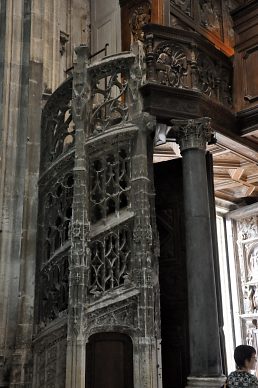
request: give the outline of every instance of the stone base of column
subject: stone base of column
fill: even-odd
[[[225,382],[226,378],[225,376],[221,376],[221,377],[196,377],[188,377],[187,380],[187,384],[186,388],[193,388],[191,387],[198,388],[221,388]]]

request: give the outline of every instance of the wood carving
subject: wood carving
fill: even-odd
[[[191,13],[191,0],[172,0],[171,3],[171,5],[175,5],[188,15],[192,14]]]
[[[220,15],[217,2],[213,0],[201,0],[199,4],[200,4],[200,12],[201,24],[208,29],[220,35]]]
[[[158,53],[159,53],[158,58],[156,64],[157,72],[157,76],[159,83],[170,86],[175,87],[184,87],[184,78],[187,74],[187,60],[186,55],[182,47],[178,45],[167,45],[161,48]]]
[[[138,40],[143,41],[144,34],[142,30],[143,26],[149,23],[151,19],[151,6],[149,1],[145,1],[132,8],[130,13],[129,22],[130,27],[133,38],[133,42]]]

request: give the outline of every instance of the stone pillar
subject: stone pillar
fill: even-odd
[[[90,89],[87,69],[89,61],[89,50],[87,46],[81,45],[76,48],[77,62],[74,67],[73,90],[73,118],[76,130],[75,141],[74,189],[73,204],[73,210],[71,230],[71,255],[70,260],[68,322],[67,350],[66,369],[66,388],[85,388],[85,372],[86,340],[84,330],[86,316],[85,305],[87,304],[86,291],[88,274],[89,246],[89,236],[88,203],[89,197],[87,181],[87,165],[85,151],[85,138],[89,121],[89,102],[91,94]]]
[[[206,144],[212,137],[212,131],[209,117],[193,120],[172,120],[172,130],[181,151],[183,167],[184,201],[186,237],[187,270],[188,288],[189,332],[190,358],[190,374],[187,387],[220,387],[223,383],[221,356],[215,282],[214,271],[210,213],[209,208],[207,175],[205,154]]]

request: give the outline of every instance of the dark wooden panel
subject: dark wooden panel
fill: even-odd
[[[189,371],[188,348],[188,324],[187,301],[187,282],[185,256],[184,227],[183,204],[182,171],[181,160],[182,159],[154,164],[154,172],[156,195],[156,209],[157,223],[160,239],[160,259],[159,263],[160,281],[161,323],[163,388],[182,388],[186,386],[186,379]]]
[[[131,339],[126,335],[118,333],[99,333],[90,337],[89,342],[87,345],[86,378],[86,384],[87,388],[133,388],[133,348]]]
[[[232,13],[236,35],[236,42],[234,62],[234,101],[236,112],[244,109],[258,106],[258,75],[257,71],[258,61],[258,1],[253,0],[240,7]]]
[[[155,23],[162,25],[164,24],[164,9],[166,0],[120,0],[121,14],[121,23],[122,45],[122,51],[128,51],[133,40],[141,39],[139,31],[142,31],[142,27],[150,22]]]

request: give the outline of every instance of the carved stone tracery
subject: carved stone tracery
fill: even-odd
[[[130,157],[130,142],[123,144],[116,150],[112,150],[112,153],[104,153],[97,158],[93,157],[90,166],[90,207],[91,221],[94,223],[101,220],[114,213],[118,214],[122,209],[127,207],[130,203],[129,199],[130,189],[131,166]]]
[[[121,286],[128,283],[131,277],[130,274],[131,270],[130,266],[131,262],[131,249],[132,249],[130,225],[127,225],[113,230],[102,237],[98,237],[92,241],[90,246],[91,252],[91,262],[89,284],[89,293],[94,296],[97,297],[104,292]]]
[[[38,271],[38,303],[42,303],[42,311],[38,313],[37,330],[37,343],[63,319],[68,322],[67,335],[67,376],[71,376],[71,381],[78,381],[78,351],[84,358],[86,340],[93,333],[103,331],[119,331],[135,336],[135,341],[144,338],[140,348],[141,368],[137,368],[138,380],[149,387],[151,377],[147,372],[150,364],[156,364],[156,341],[160,335],[157,264],[154,255],[150,205],[150,181],[147,154],[147,139],[156,126],[150,115],[142,114],[141,97],[139,91],[144,76],[143,49],[139,49],[137,59],[133,53],[121,54],[90,65],[88,47],[81,46],[76,49],[77,63],[74,68],[72,112],[69,95],[69,114],[73,113],[73,140],[69,147],[58,150],[52,158],[42,155],[40,185],[39,234]],[[46,346],[42,340],[41,346],[35,346],[34,357],[36,364],[36,387],[43,386],[56,387],[60,348],[56,343]],[[49,136],[47,142],[51,151],[57,134],[52,121],[46,118],[43,134],[42,151],[46,150],[46,132]],[[62,139],[62,130],[67,131],[68,124],[61,113],[58,136]],[[138,9],[135,19],[137,28],[141,26],[142,9]],[[60,368],[63,374],[59,381],[64,381],[64,368]],[[85,365],[81,365],[83,377]]]

